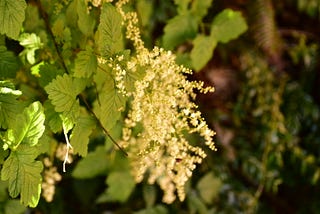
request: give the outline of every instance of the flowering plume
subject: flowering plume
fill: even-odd
[[[117,9],[123,19],[123,24],[126,29],[126,38],[132,41],[135,51],[135,56],[133,56],[124,64],[119,56],[114,59],[109,59],[114,63],[110,65],[114,71],[116,77],[115,84],[121,94],[132,97],[131,107],[125,120],[121,145],[127,150],[132,168],[132,173],[137,183],[141,182],[146,174],[148,183],[158,183],[164,192],[163,202],[172,203],[176,198],[175,193],[176,191],[180,200],[184,200],[185,196],[184,185],[191,176],[193,171],[206,155],[204,151],[199,147],[190,145],[185,135],[192,133],[198,133],[204,140],[206,145],[212,150],[216,150],[212,138],[215,133],[208,126],[197,109],[197,105],[190,100],[196,98],[195,89],[203,93],[212,92],[213,88],[203,88],[203,82],[194,82],[186,80],[186,74],[192,73],[191,70],[176,64],[174,55],[169,51],[156,47],[151,51],[145,48],[137,25],[138,21],[136,12],[124,12],[122,8],[129,0],[121,0],[116,3]],[[135,81],[134,90],[126,91],[125,85],[125,76],[129,73],[133,74],[142,70],[144,70],[144,76]],[[133,133],[134,129],[139,129],[138,133]],[[104,60],[99,60],[101,64]]]
[[[144,173],[149,172],[148,182],[152,184],[157,182],[165,193],[163,200],[164,202],[171,203],[175,198],[174,193],[176,189],[180,200],[185,198],[184,186],[186,182],[191,175],[197,164],[201,162],[206,155],[201,148],[190,145],[185,137],[185,133],[199,133],[205,140],[206,145],[213,150],[216,150],[212,139],[214,132],[210,130],[198,111],[196,105],[190,101],[190,97],[195,97],[194,89],[197,89],[205,93],[212,90],[211,88],[202,88],[202,82],[191,82],[187,80],[184,74],[190,73],[190,70],[176,64],[173,56],[171,53],[155,47],[154,50],[137,56],[136,61],[137,65],[146,67],[146,74],[142,80],[136,81],[133,95],[132,106],[125,123],[125,127],[123,130],[123,145],[128,148],[129,158],[131,159],[132,171],[137,182],[142,181]],[[134,136],[131,131],[139,124],[143,127],[141,132]]]

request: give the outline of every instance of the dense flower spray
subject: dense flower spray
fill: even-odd
[[[188,81],[185,74],[191,74],[192,71],[182,66],[176,64],[175,57],[170,51],[166,51],[161,48],[157,47],[150,51],[145,47],[140,35],[137,14],[134,12],[124,12],[123,7],[129,0],[121,0],[116,3],[117,9],[123,19],[123,24],[126,29],[126,38],[132,41],[135,51],[135,55],[131,57],[124,67],[119,64],[112,64],[115,75],[116,86],[123,95],[132,97],[131,107],[124,124],[122,141],[119,143],[127,150],[132,168],[132,173],[137,183],[140,182],[146,177],[149,184],[158,183],[164,193],[163,201],[167,203],[172,203],[176,197],[176,192],[180,200],[184,200],[185,196],[185,184],[190,177],[197,164],[201,163],[206,156],[205,152],[198,146],[191,145],[187,139],[187,135],[196,133],[202,137],[206,145],[212,150],[216,150],[212,139],[215,133],[208,126],[197,109],[197,105],[192,102],[196,95],[195,90],[203,93],[214,92],[212,87],[203,88],[203,82]],[[145,73],[143,77],[135,82],[135,89],[131,92],[126,91],[124,79],[126,74],[130,71],[132,73],[137,72],[143,68]],[[112,61],[121,61],[121,56]],[[102,58],[99,62],[104,63]]]

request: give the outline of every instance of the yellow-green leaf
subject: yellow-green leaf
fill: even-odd
[[[26,145],[21,145],[16,151],[12,151],[10,155],[6,160],[3,165],[1,172],[1,180],[8,180],[9,184],[9,193],[11,197],[16,198],[20,193],[20,199],[21,203],[25,206],[36,207],[38,203],[40,198],[41,186],[42,179],[41,174],[43,167],[42,163],[39,161],[34,161],[37,155],[37,151],[34,147],[30,147]]]
[[[22,24],[25,18],[25,10],[27,6],[25,0],[0,0],[0,34],[5,34],[9,37],[16,39],[18,38]]]

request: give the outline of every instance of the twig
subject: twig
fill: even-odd
[[[48,15],[44,9],[41,3],[41,0],[37,0],[36,3],[40,13],[45,23],[46,28],[51,37],[54,44],[55,48],[56,51],[63,68],[66,72],[68,75],[69,73],[69,72],[65,63],[63,57],[59,48],[59,46],[55,39],[55,37],[52,31],[49,21]]]
[[[63,68],[68,75],[69,73],[69,72],[66,65],[60,50],[59,47],[58,43],[56,41],[50,25],[48,15],[44,9],[41,3],[41,0],[36,0],[36,4],[41,15],[44,20],[46,28],[52,39],[56,51]],[[81,100],[85,105],[87,110],[93,115],[96,120],[98,124],[104,132],[111,140],[120,150],[125,156],[129,156],[128,155],[120,145],[116,142],[103,125],[91,108],[84,97],[80,94],[79,96]],[[71,146],[65,132],[65,135],[67,143],[67,150],[69,145],[70,146]],[[64,162],[64,172],[65,170],[65,163],[67,160],[67,155],[66,158]]]
[[[87,101],[86,100],[81,93],[79,96],[81,100],[85,105],[88,111],[93,115],[96,120],[98,124],[104,132],[110,139],[119,149],[125,156],[129,156],[128,155],[124,150],[113,138],[106,129],[98,118],[97,116],[91,108]]]

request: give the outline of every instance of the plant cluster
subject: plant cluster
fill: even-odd
[[[213,92],[213,88],[204,88],[202,82],[188,81],[186,75],[192,71],[176,64],[174,55],[169,51],[156,47],[151,51],[144,47],[139,27],[137,13],[127,5],[128,1],[120,0],[114,4],[102,1],[71,1],[55,2],[53,7],[50,1],[15,1],[1,0],[1,37],[2,41],[1,52],[1,125],[2,160],[1,179],[8,182],[9,195],[14,198],[19,197],[24,206],[37,207],[41,192],[47,201],[53,201],[54,185],[62,179],[53,163],[56,156],[63,160],[62,171],[67,172],[66,164],[72,162],[72,155],[87,156],[89,141],[106,135],[120,151],[108,150],[112,153],[120,152],[127,160],[135,182],[141,182],[147,173],[151,184],[157,182],[164,191],[163,201],[169,203],[174,202],[176,190],[180,200],[185,198],[185,185],[195,167],[207,156],[200,145],[191,145],[188,141],[189,135],[197,134],[203,138],[205,144],[212,150],[216,150],[212,138],[215,134],[208,126],[192,101],[196,96],[195,90],[204,93]],[[19,55],[21,62],[5,45],[8,38],[17,41],[24,49]],[[117,123],[123,123],[122,139],[115,140],[111,132]],[[59,135],[64,137],[65,145],[57,141]],[[109,155],[107,150],[99,148],[104,156]],[[108,189],[107,195],[113,197],[112,193]],[[28,85],[28,81],[34,81],[34,85]],[[113,177],[110,173],[107,183]],[[132,49],[127,49],[128,45],[132,45]],[[132,179],[130,175],[125,180]]]
[[[185,213],[318,213],[320,209],[318,201],[320,189],[320,146],[319,82],[319,29],[314,27],[319,21],[319,0],[287,0],[283,2],[268,0],[214,0],[14,0],[0,0],[0,213],[82,213],[100,213],[105,212],[146,214]]]

